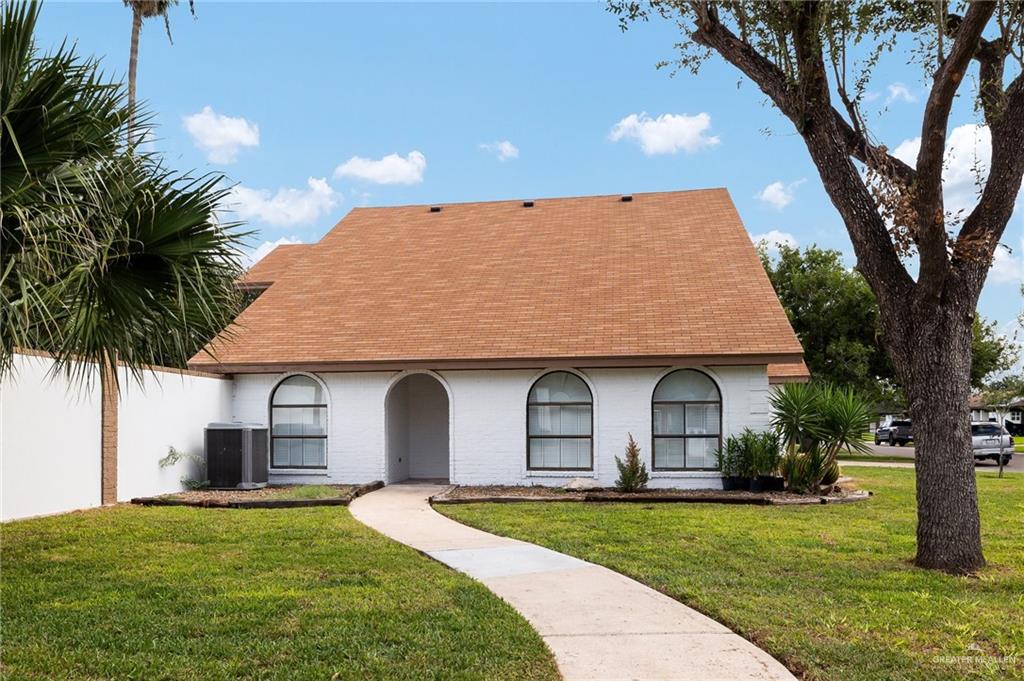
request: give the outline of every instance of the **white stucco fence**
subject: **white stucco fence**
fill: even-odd
[[[101,404],[98,377],[94,368],[88,385],[72,385],[61,375],[51,376],[52,360],[46,357],[16,355],[13,372],[0,386],[0,521],[92,508],[101,504]],[[181,478],[195,475],[187,461],[162,469],[158,463],[172,446],[181,451],[203,454],[203,427],[210,421],[229,420],[231,412],[231,381],[223,379],[161,370],[145,373],[141,386],[126,374],[121,377],[122,390],[118,407],[118,501],[181,490]]]
[[[159,460],[167,455],[170,447],[200,458],[204,456],[204,427],[210,422],[231,420],[231,381],[227,379],[163,372],[148,372],[141,386],[123,375],[118,411],[118,501],[127,501],[134,497],[155,495],[180,490],[182,478],[199,478],[199,471],[194,459],[186,459],[164,469],[158,465]]]
[[[93,369],[88,388],[73,390],[64,376],[47,377],[54,362],[48,358],[18,355],[14,359],[13,372],[0,385],[0,519],[7,520],[97,506],[101,503],[101,406],[97,372]]]

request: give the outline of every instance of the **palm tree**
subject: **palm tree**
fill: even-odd
[[[178,4],[179,0],[123,0],[125,6],[132,10],[132,25],[128,79],[128,104],[130,108],[134,108],[136,104],[138,51],[140,35],[143,21],[148,18],[159,16],[163,17],[168,39],[171,39],[169,19],[167,12],[172,5]],[[134,120],[129,120],[128,133],[130,140],[134,138]],[[195,16],[194,0],[189,0],[190,13]]]
[[[7,3],[2,9],[0,75],[0,222],[3,247],[0,262],[0,375],[11,369],[13,353],[20,347],[49,351],[56,360],[55,368],[78,378],[88,378],[90,362],[113,374],[117,359],[137,375],[149,364],[184,366],[190,356],[234,318],[240,302],[233,283],[241,271],[237,252],[242,238],[235,225],[216,223],[216,210],[226,191],[218,174],[196,178],[167,170],[157,155],[141,152],[136,143],[123,144],[129,120],[145,132],[149,119],[126,102],[123,85],[102,80],[97,61],[79,57],[65,45],[52,54],[38,55],[32,40],[39,9],[36,3]]]

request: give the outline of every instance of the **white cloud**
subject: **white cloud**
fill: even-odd
[[[396,153],[385,156],[379,160],[369,159],[355,156],[337,167],[334,172],[334,178],[344,177],[353,178],[378,184],[404,184],[408,185],[421,183],[426,166],[425,156],[420,151],[412,151],[404,158]]]
[[[781,181],[777,181],[768,185],[760,192],[755,197],[779,210],[781,210],[792,203],[795,197],[795,189],[805,182],[805,178],[787,184]]]
[[[913,103],[917,102],[917,97],[905,84],[898,82],[894,82],[887,86],[888,95],[885,101],[887,105],[897,101],[902,101],[908,103]]]
[[[1010,283],[1018,286],[1024,282],[1024,248],[1024,238],[1021,238],[1016,256],[1007,248],[1001,245],[997,245],[992,265],[987,278],[994,283]]]
[[[953,219],[964,220],[976,205],[981,191],[986,184],[991,163],[991,133],[986,125],[966,124],[954,128],[947,137],[942,177],[944,206],[946,211]],[[996,248],[989,280],[998,283],[1019,283],[1024,277],[1024,240],[1015,256],[1002,246]],[[894,156],[915,168],[921,140],[917,137],[903,141],[893,152]],[[1019,214],[1021,191],[1018,195],[1015,217]]]
[[[231,117],[216,113],[210,106],[205,106],[201,111],[183,118],[184,127],[191,137],[196,147],[206,152],[209,162],[225,164],[234,162],[239,151],[244,147],[255,147],[259,145],[259,126],[241,117]]]
[[[335,207],[340,199],[338,195],[323,177],[319,179],[311,177],[307,181],[308,189],[282,188],[273,193],[265,189],[255,189],[239,185],[232,189],[228,198],[226,208],[235,212],[241,219],[261,221],[273,226],[289,226],[312,222]]]
[[[264,241],[251,251],[242,253],[242,263],[244,267],[249,268],[266,256],[278,246],[283,245],[302,244],[302,240],[295,237],[283,237],[275,241]]]
[[[945,209],[955,217],[965,218],[976,203],[980,190],[986,182],[991,159],[991,133],[986,125],[966,124],[953,129],[947,138],[942,177]],[[903,141],[893,152],[895,156],[915,168],[921,140],[917,137]]]
[[[503,161],[518,158],[519,154],[519,149],[508,140],[504,140],[491,143],[484,143],[479,145],[481,149],[496,154],[499,161]]]
[[[682,150],[691,153],[707,147],[713,147],[719,143],[719,137],[708,135],[711,125],[711,116],[703,112],[693,116],[685,114],[663,114],[653,119],[644,112],[639,114],[631,114],[616,123],[609,135],[609,139],[615,143],[623,139],[633,139],[638,141],[645,155],[672,154]]]
[[[777,230],[771,230],[765,233],[756,235],[751,235],[751,239],[755,245],[764,245],[769,253],[777,253],[782,245],[794,248],[798,247],[798,240],[790,233]]]

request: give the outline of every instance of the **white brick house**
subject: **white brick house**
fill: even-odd
[[[355,210],[318,244],[278,248],[249,272],[243,284],[259,294],[231,332],[192,360],[193,367],[232,375],[232,419],[271,426],[270,482],[396,482],[406,479],[446,479],[455,484],[563,484],[571,477],[588,477],[610,486],[630,432],[641,445],[655,487],[715,488],[721,485],[713,456],[723,438],[746,428],[767,427],[769,383],[806,377],[800,348],[726,191],[707,190],[613,197]]]

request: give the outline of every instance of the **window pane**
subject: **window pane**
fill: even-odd
[[[590,438],[541,439],[537,438],[530,438],[530,447],[529,468],[563,469],[586,468],[591,467],[590,454],[591,442]]]
[[[530,435],[591,435],[591,407],[585,405],[553,406],[541,405],[531,405],[528,409],[528,426]]]
[[[290,465],[290,454],[291,440],[283,439],[275,439],[272,441],[273,447],[272,465],[276,467],[286,467]]]
[[[655,466],[662,469],[669,468],[684,468],[684,439],[680,438],[654,438],[654,446]]]
[[[652,398],[656,401],[721,401],[720,394],[714,382],[706,375],[701,372],[693,370],[678,370],[664,377],[659,383]]]
[[[325,397],[319,383],[311,378],[304,376],[292,376],[279,383],[274,392],[273,399],[273,405],[298,405],[325,404]]]
[[[296,435],[319,436],[325,435],[326,407],[274,407],[272,411],[273,434],[279,436]]]
[[[678,404],[653,404],[653,425],[655,434],[684,434],[684,429],[683,417],[684,413],[684,405]]]
[[[306,439],[302,441],[302,448],[303,456],[301,465],[309,467],[322,467],[326,465],[325,446],[327,442],[323,439]]]
[[[549,439],[530,439],[530,449],[529,466],[532,468],[552,468],[557,467],[558,461],[558,441]]]
[[[717,437],[715,438],[688,438],[685,440],[686,444],[686,468],[716,468],[717,464],[714,453],[718,447],[719,442]]]
[[[686,434],[718,434],[720,422],[720,405],[716,404],[685,404],[686,414]]]
[[[592,397],[586,383],[576,375],[568,372],[552,372],[542,377],[535,383],[530,392],[529,397],[529,402],[548,403],[571,402],[592,402]]]

